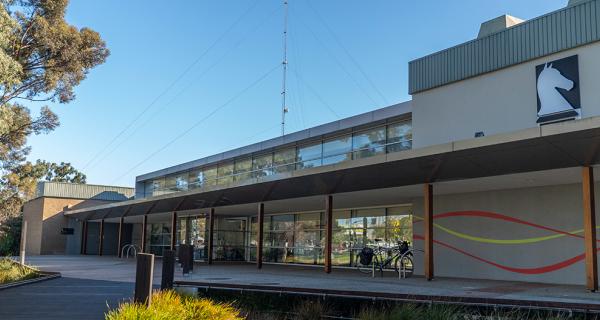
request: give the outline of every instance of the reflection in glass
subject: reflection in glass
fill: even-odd
[[[388,152],[394,152],[411,149],[412,147],[412,126],[410,121],[400,122],[401,123],[392,124],[388,126],[387,131],[388,147],[387,145]]]
[[[323,141],[323,165],[328,165],[350,160],[352,159],[352,138],[350,134],[345,136]]]
[[[367,130],[353,135],[353,141],[354,159],[358,159],[375,155],[380,154],[385,152],[386,134],[385,126],[378,128]]]
[[[275,173],[280,173],[292,171],[295,169],[296,153],[295,148],[283,149],[285,150],[276,151],[273,156],[273,161],[274,167],[273,169]]]
[[[253,165],[252,168],[254,172],[254,177],[260,177],[269,176],[273,174],[272,168],[273,162],[273,155],[271,154],[265,154],[267,155],[263,155],[255,157],[253,161]]]
[[[218,167],[217,171],[218,179],[217,181],[218,185],[225,185],[229,184],[233,182],[234,164],[232,163],[228,163],[224,164],[220,164]]]
[[[251,169],[252,171],[252,158],[249,158],[241,160],[236,160],[235,165],[235,181],[243,181],[248,180],[253,177],[252,176]]]
[[[303,146],[298,148],[297,157],[297,169],[311,168],[320,166],[322,163],[321,158],[322,160],[322,145],[319,141],[319,143]]]

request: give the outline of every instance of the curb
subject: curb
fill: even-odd
[[[60,278],[61,276],[60,272],[41,271],[34,269],[29,266],[25,265],[24,267],[37,271],[40,275],[40,277],[19,281],[9,283],[5,284],[0,284],[0,291],[29,284]],[[13,262],[20,265],[18,262],[14,261]]]
[[[61,277],[61,273],[57,273],[43,272],[41,277],[20,281],[10,283],[6,284],[0,285],[0,291],[29,284],[55,279]]]

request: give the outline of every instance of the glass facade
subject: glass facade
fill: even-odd
[[[154,254],[158,256],[163,256],[163,250],[171,248],[170,247],[171,231],[171,227],[169,223],[155,223],[151,224],[148,224],[147,229],[148,227],[147,233],[148,231],[149,236],[146,240],[146,245],[148,249],[148,253]]]
[[[283,147],[272,152],[250,156],[209,166],[167,176],[145,182],[144,196],[149,197],[169,193],[218,185],[225,186],[235,182],[242,182],[257,178],[298,170],[339,163],[383,154],[411,149],[412,145],[412,125],[410,119],[338,136],[301,144],[294,147]]]

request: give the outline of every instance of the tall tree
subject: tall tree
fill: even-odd
[[[88,28],[79,29],[65,22],[65,12],[69,0],[0,0],[0,225],[3,220],[18,214],[23,201],[32,195],[37,181],[41,179],[64,181],[85,182],[85,176],[74,169],[69,163],[53,164],[42,161],[35,163],[25,161],[30,149],[27,145],[27,138],[32,135],[48,133],[60,125],[57,116],[47,107],[43,107],[38,115],[33,116],[28,108],[19,103],[23,101],[51,101],[66,104],[75,98],[74,87],[84,80],[89,71],[96,66],[103,63],[109,54],[105,44],[98,33]]]

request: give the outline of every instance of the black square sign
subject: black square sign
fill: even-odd
[[[578,56],[574,55],[569,57],[549,62],[536,66],[537,112],[537,123],[546,123],[578,118],[581,114]]]

